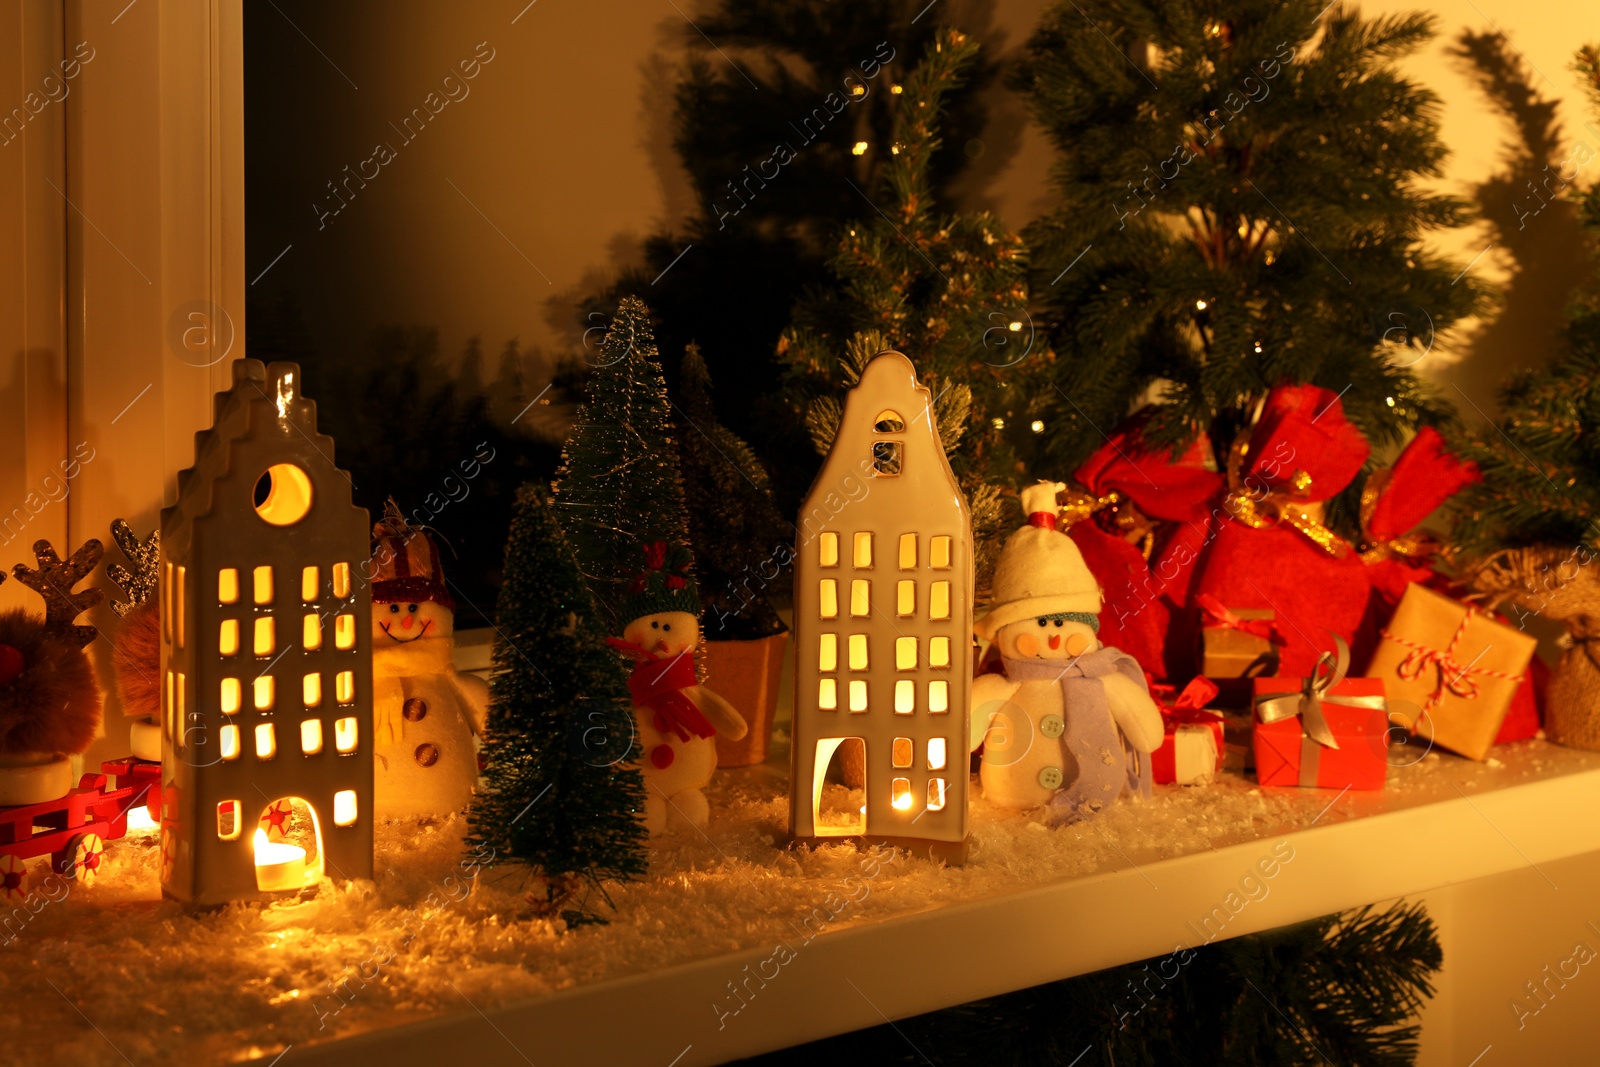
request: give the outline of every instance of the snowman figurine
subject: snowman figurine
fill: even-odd
[[[1005,673],[975,677],[972,689],[972,748],[984,747],[979,779],[986,798],[1000,807],[1025,810],[1049,806],[1051,822],[1068,824],[1098,813],[1124,792],[1150,796],[1150,754],[1163,740],[1163,721],[1136,660],[1097,641],[1102,592],[1073,541],[1057,527],[1056,494],[1066,488],[1060,483],[1040,482],[1020,494],[1030,523],[1009,537],[999,557],[993,582],[994,606],[973,628],[998,648]]]
[[[714,738],[719,731],[731,740],[741,739],[748,729],[743,718],[725,699],[698,683],[694,655],[700,643],[700,600],[690,570],[691,556],[687,548],[654,541],[644,546],[645,568],[631,584],[623,603],[623,617],[629,619],[620,638],[608,638],[606,642],[635,660],[629,679],[640,764],[646,791],[645,826],[652,835],[688,827],[703,828],[709,819],[709,805],[703,792],[718,764]]]
[[[391,498],[374,530],[372,573],[375,789],[374,802],[377,814],[383,817],[445,815],[466,808],[479,776],[477,737],[483,732],[488,708],[488,688],[480,678],[458,673],[454,668],[453,599],[445,587],[437,543],[423,528],[411,525]]]

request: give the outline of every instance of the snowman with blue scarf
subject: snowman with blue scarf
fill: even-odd
[[[993,582],[994,604],[974,630],[998,649],[1005,673],[978,675],[972,686],[972,749],[983,747],[980,780],[985,797],[999,807],[1022,810],[1048,807],[1052,823],[1072,823],[1099,813],[1124,794],[1150,796],[1150,756],[1163,739],[1163,722],[1139,664],[1130,656],[1097,640],[1102,592],[1074,542],[1057,527],[1057,495],[1065,485],[1041,481],[1020,494],[1029,522],[1010,537],[1001,551]]]

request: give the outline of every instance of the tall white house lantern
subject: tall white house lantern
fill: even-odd
[[[888,842],[960,863],[966,851],[973,572],[970,512],[941,445],[930,390],[918,384],[911,360],[888,350],[871,359],[846,399],[835,440],[802,509],[797,526],[794,603],[796,663],[792,729],[790,835],[805,843],[852,837]],[[864,745],[864,802],[858,810],[823,811],[824,777],[840,747],[853,739]]]
[[[161,832],[163,893],[200,906],[257,898],[311,884],[323,873],[343,878],[371,878],[373,865],[370,589],[361,569],[368,559],[370,522],[367,511],[354,505],[350,477],[334,465],[334,441],[317,430],[315,405],[301,395],[299,366],[246,359],[234,363],[232,388],[215,396],[212,428],[197,434],[194,466],[179,473],[177,503],[162,511],[160,576],[163,785]],[[309,815],[311,837],[305,847],[268,839],[259,819],[296,801]]]

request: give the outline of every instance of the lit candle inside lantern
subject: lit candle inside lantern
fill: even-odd
[[[263,830],[257,829],[254,836],[254,848],[258,887],[264,891],[298,890],[305,885],[306,853],[304,849],[296,845],[270,841]]]

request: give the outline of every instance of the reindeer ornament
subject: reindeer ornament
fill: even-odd
[[[101,715],[101,695],[85,648],[98,635],[95,627],[75,624],[76,616],[99,603],[104,593],[97,588],[74,593],[72,589],[96,568],[104,552],[100,541],[91,539],[63,562],[48,541],[40,540],[33,547],[39,568],[18,564],[12,571],[17,581],[42,595],[46,610],[42,619],[19,608],[0,612],[0,805],[32,804],[64,796],[73,786],[70,755],[84,753],[95,738]]]

